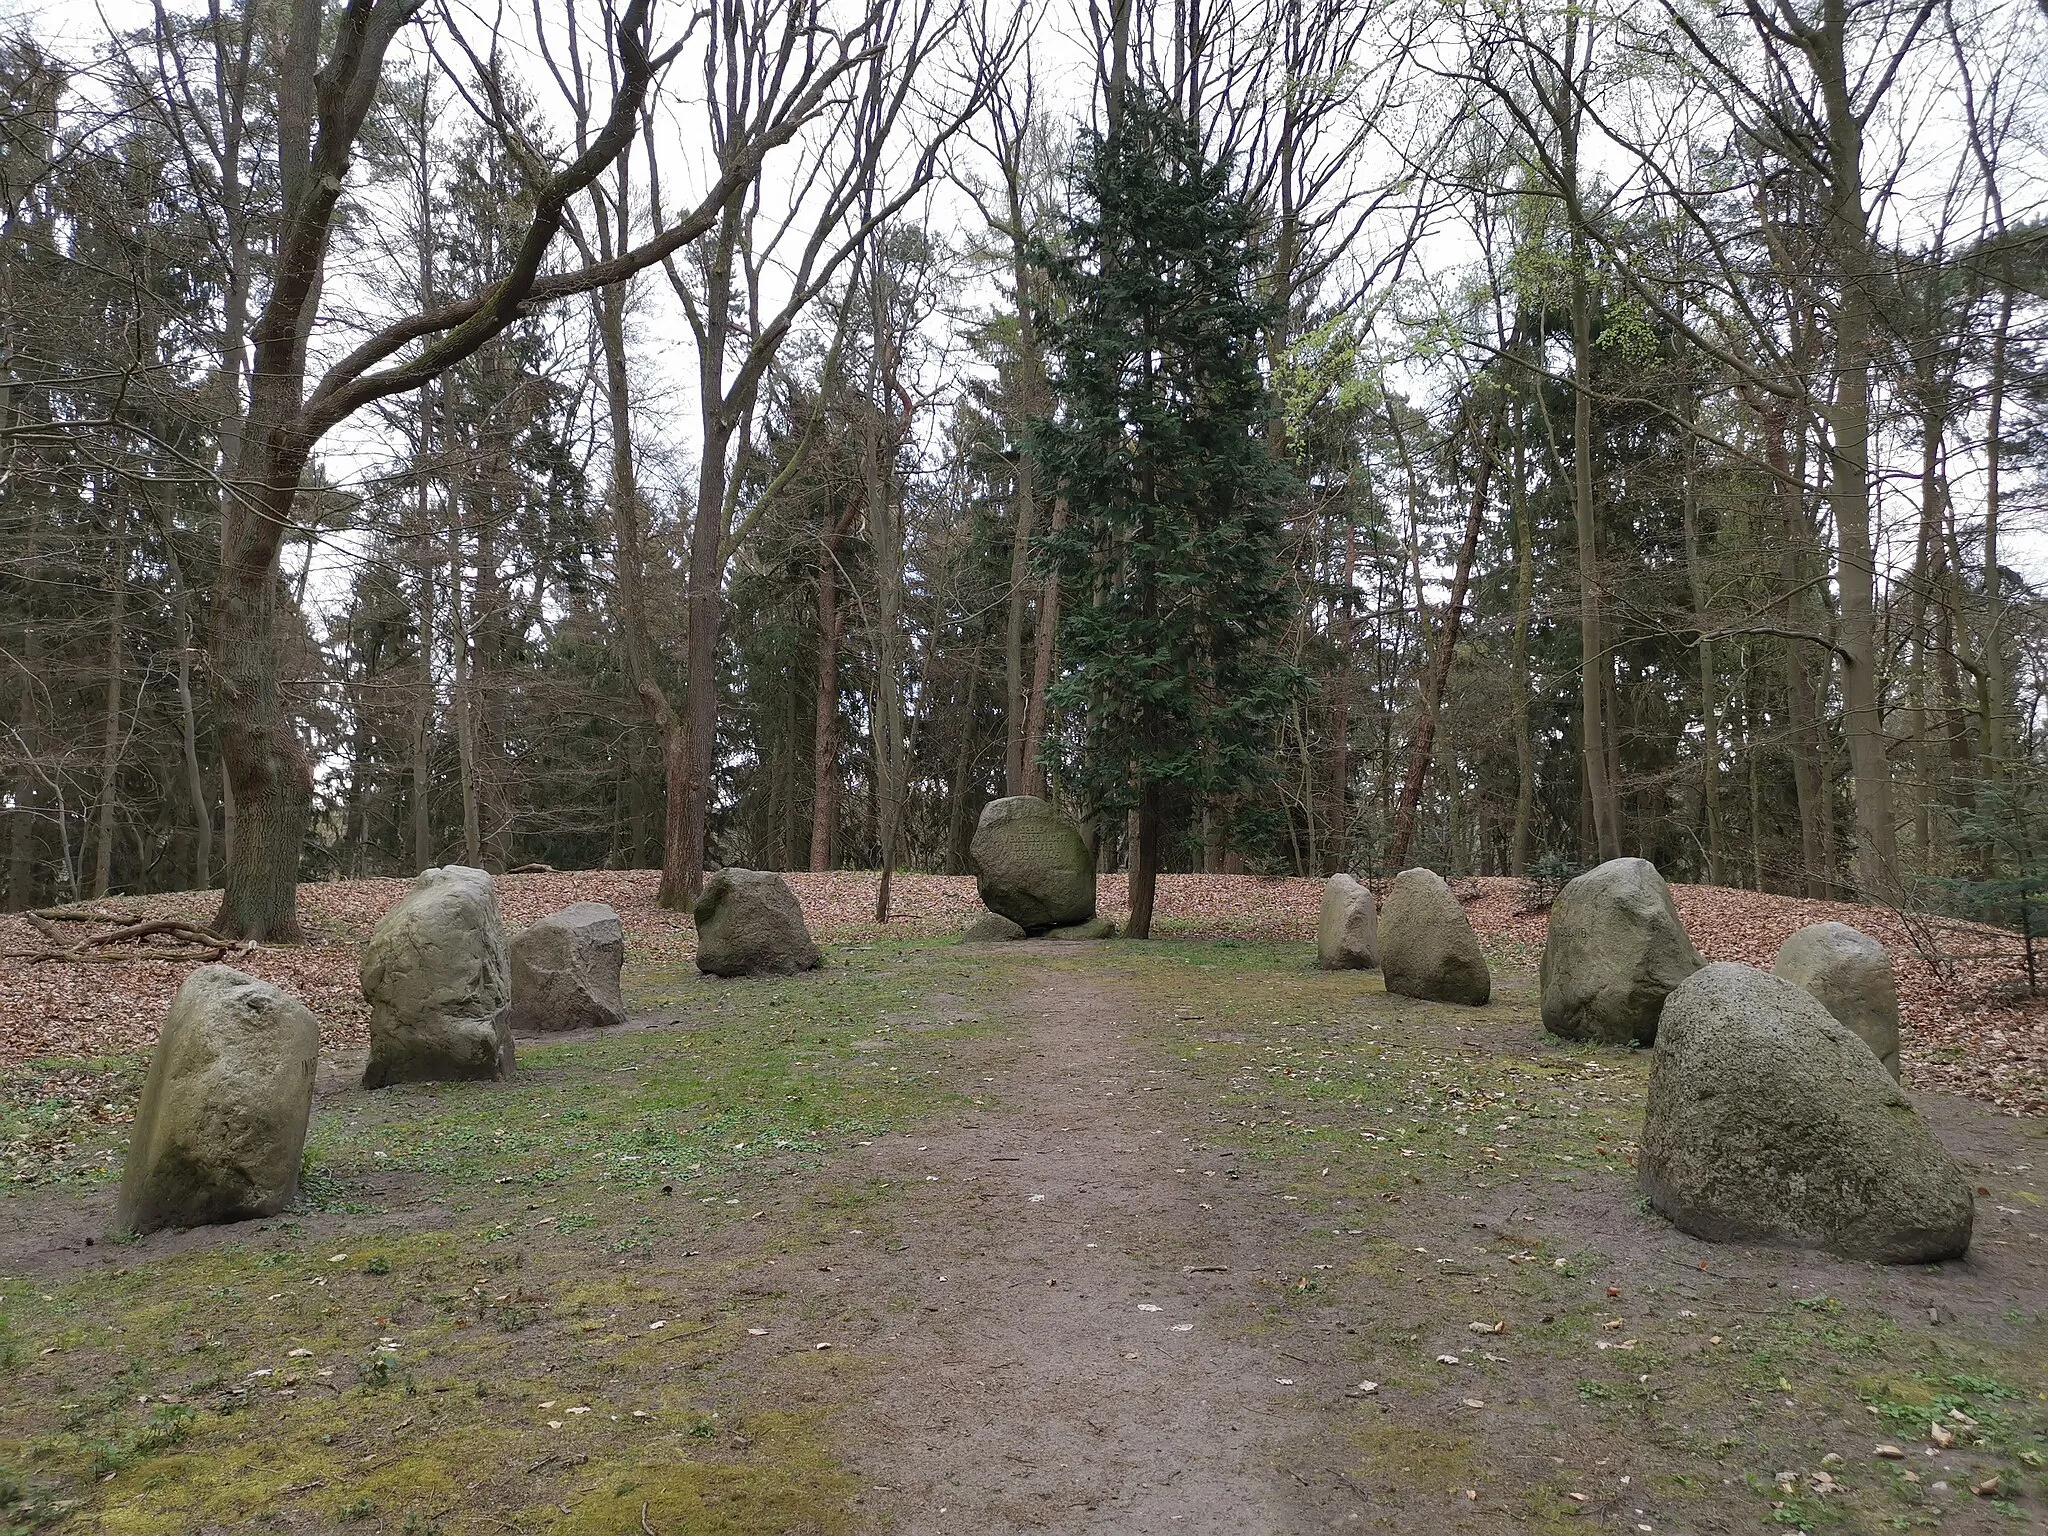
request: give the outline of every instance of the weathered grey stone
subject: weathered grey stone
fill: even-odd
[[[362,1081],[369,1089],[402,1082],[495,1079],[511,1076],[516,1062],[509,1016],[509,963],[495,886],[488,872],[461,866],[449,866],[420,873],[405,897],[377,925],[365,949],[360,972],[363,995],[371,1007],[369,1061]]]
[[[1045,800],[1029,796],[1013,796],[990,801],[982,812],[970,846],[970,858],[977,873],[978,891],[984,904],[1032,933],[1087,922],[1096,912],[1096,880],[1093,857],[1080,831],[1064,813]]]
[[[1638,1162],[1640,1187],[1655,1208],[1686,1232],[1711,1241],[1769,1243],[1830,1250],[1848,1257],[1892,1263],[1936,1262],[1967,1251],[1974,1215],[1971,1183],[1864,1043],[1799,986],[1747,966],[1717,962],[1694,973],[1666,998],[1652,1063]]]
[[[776,873],[728,867],[710,876],[694,908],[698,947],[696,961],[699,971],[725,977],[791,974],[820,967],[823,959],[809,932],[799,902],[782,877]]]
[[[284,1209],[296,1191],[312,1099],[319,1043],[318,1024],[307,1006],[270,984],[221,964],[199,967],[180,985],[160,1034],[136,1114],[118,1203],[117,1224],[137,1233],[275,1215]]]
[[[985,912],[962,932],[962,942],[977,943],[1018,941],[1027,937],[1024,929],[1018,924],[996,912]]]
[[[1559,1037],[1612,1044],[1653,1043],[1665,996],[1703,963],[1686,934],[1666,883],[1652,864],[1636,857],[1609,860],[1568,882],[1552,906],[1541,968],[1541,1015],[1545,1028]]]
[[[1379,922],[1381,964],[1387,992],[1416,998],[1475,1006],[1486,1004],[1490,996],[1490,973],[1463,907],[1440,876],[1429,870],[1415,868],[1401,872],[1391,883]]]
[[[512,1028],[517,1032],[552,1032],[608,1027],[623,1023],[626,1017],[620,981],[625,951],[623,924],[614,908],[594,902],[578,902],[536,921],[513,938],[510,947]]]
[[[1325,884],[1318,930],[1318,965],[1325,969],[1371,969],[1379,966],[1379,930],[1377,905],[1371,891],[1347,873],[1333,874]]]
[[[1807,991],[1838,1021],[1864,1041],[1895,1080],[1899,1078],[1899,1007],[1894,974],[1887,952],[1877,940],[1845,924],[1830,921],[1808,925],[1789,936],[1775,958],[1774,973]]]
[[[1075,924],[1064,925],[1046,930],[1037,937],[1054,941],[1091,941],[1113,939],[1117,933],[1115,924],[1097,916]]]

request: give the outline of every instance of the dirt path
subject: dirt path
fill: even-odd
[[[1303,1402],[1313,1368],[1242,1340],[1263,1267],[1257,1223],[1241,1219],[1254,1191],[1234,1176],[1200,1178],[1190,1159],[1179,1082],[1120,1027],[1115,997],[1096,982],[1041,970],[1028,973],[1017,1006],[1030,1034],[1014,1066],[986,1073],[987,1105],[958,1128],[890,1138],[868,1149],[869,1173],[910,1186],[909,1209],[882,1250],[833,1268],[849,1295],[879,1286],[899,1296],[861,1347],[880,1367],[852,1457],[902,1531],[1291,1531],[1344,1528],[1364,1506],[1334,1475],[1282,1470],[1342,1465],[1315,1450],[1322,1427]]]

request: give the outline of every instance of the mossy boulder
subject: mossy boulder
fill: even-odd
[[[1391,882],[1379,922],[1381,966],[1387,992],[1410,997],[1473,1006],[1485,1005],[1490,997],[1490,973],[1464,908],[1441,877],[1426,869],[1414,868],[1402,872]]]
[[[188,975],[172,1001],[138,1106],[118,1201],[117,1224],[138,1233],[169,1227],[189,1227],[277,1215],[296,1193],[312,1100],[319,1044],[318,1024],[308,1007],[271,984],[223,965],[206,965]]]
[[[985,912],[962,931],[961,940],[967,943],[1013,942],[1025,939],[1027,935],[1022,926],[996,912]]]
[[[1899,1008],[1895,977],[1888,954],[1878,941],[1848,925],[1831,921],[1804,926],[1788,937],[1775,957],[1774,973],[1807,991],[1838,1021],[1864,1041],[1895,1080],[1899,1078]]]
[[[1372,969],[1379,965],[1379,932],[1378,909],[1372,892],[1349,874],[1340,873],[1331,876],[1325,884],[1318,927],[1318,965],[1324,969]]]
[[[800,905],[784,878],[774,872],[727,868],[712,874],[692,911],[698,936],[696,962],[699,972],[724,977],[795,974],[820,967],[823,958],[809,931]]]
[[[402,1082],[484,1080],[511,1077],[517,1060],[510,1022],[510,967],[494,881],[484,870],[449,865],[420,873],[405,897],[377,924],[365,949],[360,972],[363,996],[370,1005],[370,1055],[362,1083],[369,1089]]]
[[[1637,857],[1608,860],[1567,883],[1552,906],[1541,967],[1541,1014],[1545,1029],[1562,1038],[1612,1044],[1653,1043],[1666,995],[1703,964],[1685,931],[1668,887],[1654,865]]]
[[[1096,916],[1075,924],[1065,925],[1046,930],[1037,937],[1054,941],[1095,941],[1113,939],[1117,933],[1116,925],[1106,919]]]
[[[1805,991],[1782,978],[1739,964],[1717,963],[1700,968],[1665,1000],[1651,1068],[1638,1160],[1640,1187],[1654,1208],[1683,1230],[1710,1241],[1763,1243],[1828,1250],[1851,1258],[1890,1263],[1928,1263],[1961,1256],[1970,1242],[1975,1207],[1970,1179],[1928,1128],[1868,1046]]]
[[[1085,923],[1096,914],[1096,872],[1091,851],[1076,824],[1053,804],[1033,796],[1011,796],[990,801],[982,812],[970,846],[970,859],[976,872],[978,891],[984,905],[1032,933]]]
[[[617,1026],[627,1019],[620,985],[626,943],[621,918],[611,906],[592,902],[578,902],[542,918],[521,931],[510,943],[511,1023],[515,1032],[555,1032]]]

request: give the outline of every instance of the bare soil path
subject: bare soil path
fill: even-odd
[[[1204,1180],[1191,1179],[1180,1082],[1120,1024],[1118,999],[1098,981],[1028,972],[1018,1008],[1028,1032],[1017,1060],[987,1077],[983,1108],[962,1124],[925,1135],[892,1136],[868,1150],[872,1174],[911,1187],[914,1207],[880,1257],[908,1302],[862,1344],[883,1365],[875,1397],[861,1414],[868,1451],[856,1457],[907,1533],[954,1531],[1302,1531],[1357,1520],[1358,1498],[1333,1478],[1283,1472],[1281,1463],[1314,1462],[1319,1419],[1301,1405],[1304,1370],[1284,1356],[1245,1342],[1241,1323],[1265,1266],[1256,1229],[1233,1223],[1238,1203],[1202,1199]]]

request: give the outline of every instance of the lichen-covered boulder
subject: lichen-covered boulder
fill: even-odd
[[[365,949],[360,972],[363,996],[370,1005],[370,1055],[362,1083],[369,1088],[414,1081],[488,1080],[510,1077],[516,1064],[511,1024],[509,960],[494,882],[487,872],[460,865],[421,872],[404,898],[377,924]]]
[[[1414,998],[1478,1006],[1490,999],[1490,973],[1464,909],[1443,879],[1427,869],[1415,868],[1401,872],[1391,883],[1379,920],[1381,966],[1387,992]]]
[[[118,1202],[117,1225],[138,1233],[275,1215],[284,1209],[296,1191],[311,1107],[319,1043],[318,1024],[307,1006],[272,985],[223,965],[206,965],[187,976],[172,1001],[137,1109]]]
[[[1347,873],[1340,873],[1331,876],[1325,884],[1318,929],[1318,965],[1324,969],[1371,969],[1379,966],[1379,929],[1377,905],[1371,891]]]
[[[1027,938],[1024,928],[998,913],[985,911],[962,932],[961,941],[968,943],[1012,942]]]
[[[1895,978],[1889,957],[1880,942],[1846,924],[1830,921],[1809,925],[1790,935],[1778,951],[1773,973],[1806,990],[1837,1020],[1864,1041],[1895,1080],[1899,1078],[1899,1007]]]
[[[1686,934],[1667,885],[1653,865],[1639,858],[1618,858],[1603,863],[1567,883],[1552,906],[1541,967],[1541,1015],[1545,1028],[1559,1037],[1611,1044],[1653,1043],[1665,996],[1703,963]]]
[[[1807,993],[1786,980],[1740,964],[1708,964],[1672,991],[1665,1002],[1652,1062],[1638,1161],[1640,1187],[1654,1208],[1683,1230],[1710,1241],[1768,1243],[1829,1250],[1851,1258],[1897,1263],[1935,1262],[1965,1253],[1975,1216],[1971,1183],[1864,1043]]]
[[[781,875],[771,872],[726,868],[711,875],[692,911],[697,929],[697,965],[700,972],[725,977],[792,974],[820,967],[823,959],[808,930],[800,904]]]
[[[1011,796],[990,801],[982,812],[970,846],[970,859],[976,871],[980,898],[989,909],[1011,919],[1030,933],[1085,923],[1096,913],[1096,874],[1092,855],[1078,827],[1059,809],[1037,796]]]
[[[510,941],[511,1021],[514,1032],[555,1032],[621,1025],[627,1018],[620,985],[625,946],[623,924],[613,907],[595,902],[577,902],[528,926]]]
[[[1116,938],[1117,930],[1113,923],[1097,915],[1076,924],[1064,925],[1046,930],[1037,936],[1048,941],[1096,941]]]

